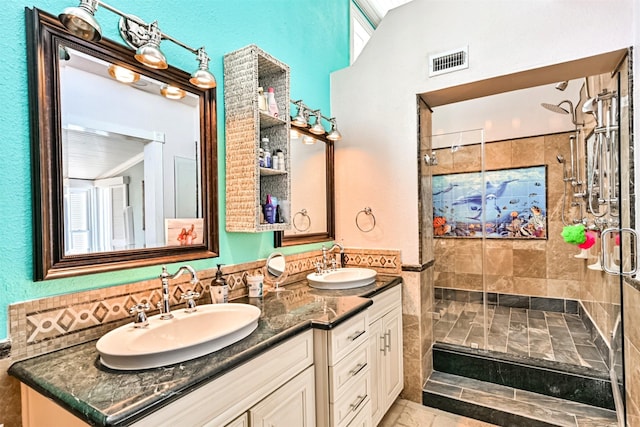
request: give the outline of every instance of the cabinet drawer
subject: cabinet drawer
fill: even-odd
[[[401,292],[402,286],[398,285],[390,289],[372,297],[373,304],[369,309],[369,321],[372,323],[397,306],[402,306],[402,296]]]
[[[332,366],[339,362],[345,356],[361,344],[368,341],[368,319],[367,312],[365,311],[349,319],[331,331],[329,335],[329,365]]]
[[[340,394],[353,383],[365,375],[369,375],[370,369],[370,362],[369,347],[367,343],[363,343],[334,366],[329,367],[329,374],[330,396],[332,396],[332,401],[337,399]]]
[[[359,413],[354,417],[348,425],[348,427],[372,427],[371,402],[369,401],[362,405],[363,406]]]
[[[340,427],[348,425],[363,407],[370,404],[370,380],[369,375],[365,375],[349,387],[338,401],[331,403],[331,411],[333,419],[332,426]]]

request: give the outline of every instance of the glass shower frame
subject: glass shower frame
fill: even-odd
[[[460,194],[461,204],[467,204],[469,220],[458,217],[455,222],[448,214],[454,210],[453,206],[433,206],[433,199],[429,198],[434,240],[434,341],[439,341],[442,333],[447,335],[447,342],[478,349],[487,349],[488,321],[487,286],[485,274],[486,256],[486,237],[480,225],[486,224],[486,210],[483,205],[486,197],[485,152],[484,129],[474,129],[451,133],[434,135],[429,138],[430,153],[423,159],[428,165],[431,179],[443,176],[460,174],[461,179],[472,179],[479,180],[478,191],[464,195]],[[443,192],[455,192],[457,183],[444,188]],[[444,237],[443,234],[453,235],[457,237]]]

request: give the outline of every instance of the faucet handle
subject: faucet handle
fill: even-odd
[[[139,303],[129,308],[129,314],[135,315],[134,326],[136,328],[140,328],[147,327],[149,323],[146,315],[146,311],[150,310],[150,305],[147,303]]]
[[[186,305],[185,312],[189,313],[197,311],[197,309],[195,299],[197,299],[201,296],[200,293],[189,290],[181,295],[181,300],[182,300],[186,301]]]

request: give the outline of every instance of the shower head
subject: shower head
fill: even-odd
[[[550,111],[560,114],[570,114],[570,111],[560,106],[565,102],[569,102],[570,104],[570,101],[563,101],[559,104],[557,104],[541,103],[541,106]]]
[[[556,84],[555,87],[558,90],[563,91],[567,88],[568,84],[568,81],[563,81]]]
[[[566,162],[564,157],[562,154],[558,153],[556,157],[558,162],[561,164],[562,164],[562,173],[563,181],[566,183],[568,180],[569,179],[567,175],[566,164]]]
[[[564,100],[557,104],[541,103],[541,106],[550,111],[560,114],[571,114],[572,122],[575,126],[582,125],[577,122],[576,117],[576,112],[571,101],[567,100]],[[569,110],[561,106],[565,103],[569,105]]]
[[[591,98],[586,101],[585,102],[582,107],[582,112],[585,113],[596,114],[597,102],[596,98]]]

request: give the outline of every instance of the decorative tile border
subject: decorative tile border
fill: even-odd
[[[128,308],[138,303],[149,303],[153,308],[149,315],[157,313],[156,305],[161,299],[161,285],[158,277],[140,282],[23,302],[9,305],[9,331],[11,343],[11,357],[16,361],[96,339],[111,329],[131,321]],[[345,249],[346,266],[370,267],[382,274],[401,274],[400,251]],[[173,307],[179,305],[181,295],[189,289],[201,293],[199,304],[211,303],[210,286],[215,276],[216,268],[197,271],[200,282],[194,288],[187,277],[170,282],[170,302]],[[246,295],[245,275],[260,273],[265,265],[265,259],[251,262],[223,267],[222,271],[230,290],[229,299],[235,299]],[[316,263],[322,260],[322,252],[318,250],[287,256],[287,277],[285,284],[304,279],[309,272],[314,270]],[[6,347],[3,352],[8,354]]]

